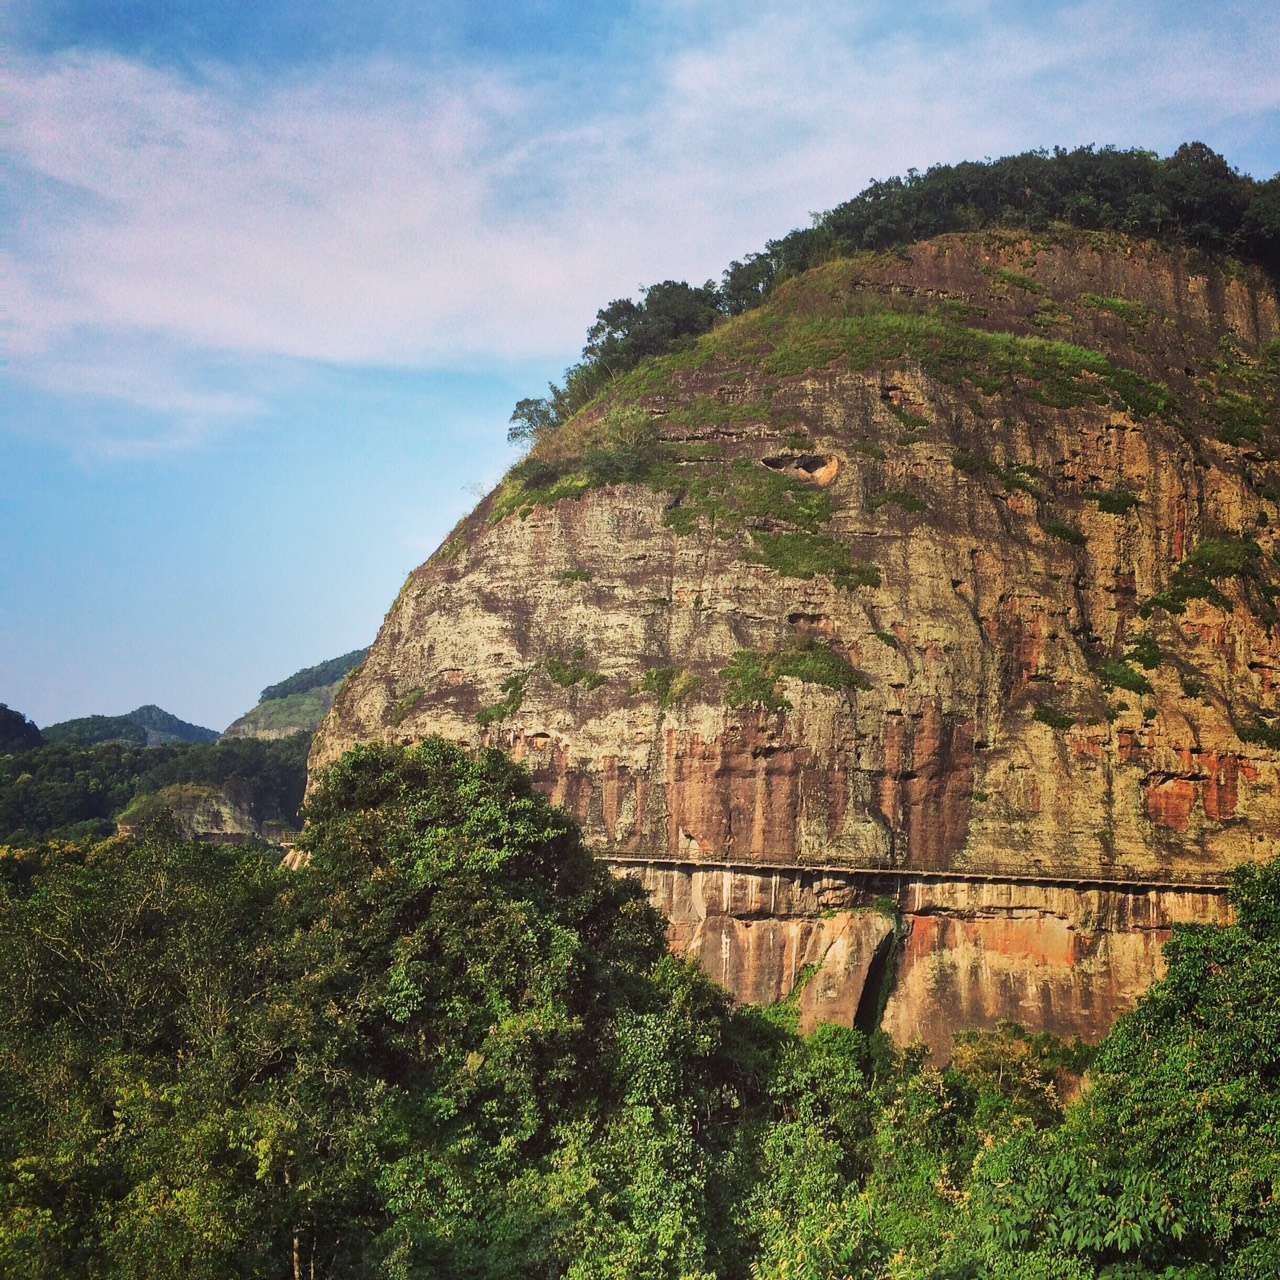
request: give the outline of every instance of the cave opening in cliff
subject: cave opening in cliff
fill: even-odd
[[[897,933],[896,929],[887,934],[878,944],[872,957],[854,1016],[853,1022],[854,1028],[869,1035],[878,1030],[890,992],[894,969],[893,961],[897,943]]]

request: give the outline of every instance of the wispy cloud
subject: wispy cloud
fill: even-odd
[[[172,419],[176,444],[203,438],[192,426],[252,416],[264,392],[202,377],[208,359],[310,361],[429,369],[571,356],[596,305],[657,276],[700,276],[854,191],[870,177],[929,162],[1054,142],[1110,141],[1166,146],[1188,133],[1219,142],[1275,126],[1280,106],[1280,15],[1253,5],[1169,23],[1166,6],[1081,4],[1026,16],[1025,8],[956,0],[895,20],[889,7],[838,4],[725,6],[671,2],[637,35],[627,61],[583,62],[577,77],[558,83],[515,65],[409,67],[390,61],[335,65],[274,80],[220,65],[186,75],[99,53],[12,59],[0,69],[0,114],[9,169],[0,189],[13,212],[0,279],[9,310],[0,325],[10,376],[70,395],[115,398]]]

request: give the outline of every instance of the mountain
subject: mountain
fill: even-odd
[[[344,677],[364,660],[368,652],[366,647],[304,669],[262,691],[258,704],[226,729],[224,736],[272,739],[288,737],[297,732],[313,732],[330,708],[335,693]]]
[[[283,741],[221,740],[211,743],[171,743],[154,746],[115,742],[84,745],[74,742],[52,743],[16,754],[0,753],[0,846],[35,846],[47,840],[94,841],[121,828],[135,827],[165,808],[191,833],[210,840],[242,838],[250,833],[271,840],[298,826],[309,737],[301,735]]]
[[[85,746],[113,742],[152,747],[172,743],[206,743],[216,741],[219,736],[216,731],[183,721],[155,705],[147,704],[123,715],[115,716],[94,715],[61,722],[45,727],[42,732],[46,743]]]
[[[20,713],[0,702],[0,754],[16,753],[39,747],[43,742],[42,735],[36,725]]]
[[[1276,714],[1280,467],[1275,460],[1280,323],[1275,287],[1260,272],[1121,236],[1058,232],[950,234],[895,253],[836,259],[777,286],[765,304],[719,326],[684,351],[641,365],[535,449],[406,582],[362,668],[342,688],[312,750],[312,771],[363,739],[412,740],[430,734],[511,751],[580,820],[602,854],[639,871],[672,921],[672,935],[741,996],[784,996],[809,964],[806,1016],[852,1020],[886,997],[885,1024],[901,1037],[945,1042],[956,1022],[1016,1021],[1095,1037],[1157,972],[1159,942],[1174,921],[1222,918],[1221,877],[1280,836]],[[901,911],[906,939],[867,905],[883,896]],[[875,991],[896,946],[893,992]]]
[[[1161,948],[1175,923],[1223,920],[1230,869],[1264,854],[1280,832],[1277,617],[1280,498],[1280,179],[1251,180],[1201,143],[1172,153],[1060,148],[883,181],[699,286],[667,280],[600,308],[579,362],[542,398],[517,403],[509,435],[532,450],[400,590],[366,662],[341,690],[312,747],[311,777],[353,742],[443,737],[511,752],[584,826],[600,857],[643,882],[670,922],[670,940],[745,1000],[791,999],[802,1025],[841,1020],[947,1051],[957,1029],[1004,1021],[1096,1039],[1162,969]]]

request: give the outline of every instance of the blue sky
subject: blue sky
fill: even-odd
[[[0,697],[42,722],[151,702],[219,729],[283,674],[371,640],[400,583],[512,459],[503,439],[509,407],[572,361],[597,306],[656,278],[702,278],[879,177],[942,161],[1088,142],[1170,148],[1199,137],[1259,177],[1280,168],[1280,15],[1271,4],[871,2],[441,3],[375,0],[324,4],[185,0],[0,0]]]

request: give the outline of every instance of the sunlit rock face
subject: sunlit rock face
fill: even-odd
[[[1171,923],[1222,918],[1220,883],[1233,865],[1271,855],[1280,829],[1277,759],[1264,728],[1277,707],[1276,561],[1280,467],[1271,460],[1280,383],[1277,297],[1263,277],[1120,238],[978,234],[830,264],[784,284],[765,307],[728,322],[692,349],[635,372],[536,451],[546,475],[503,482],[404,585],[364,666],[344,684],[314,743],[313,770],[361,740],[412,741],[429,734],[505,750],[528,765],[538,786],[577,817],[600,855],[652,863],[642,873],[680,946],[743,999],[774,1001],[805,975],[804,1018],[854,1021],[892,919],[855,899],[798,912],[806,866],[960,874],[934,903],[899,876],[889,894],[901,915],[883,1025],[942,1048],[956,1028],[1001,1019],[1097,1037],[1152,979]],[[583,459],[616,441],[620,417],[655,424],[659,444],[629,484],[601,484]],[[712,904],[756,890],[752,868],[791,883],[743,913]],[[712,885],[721,863],[748,880]]]

